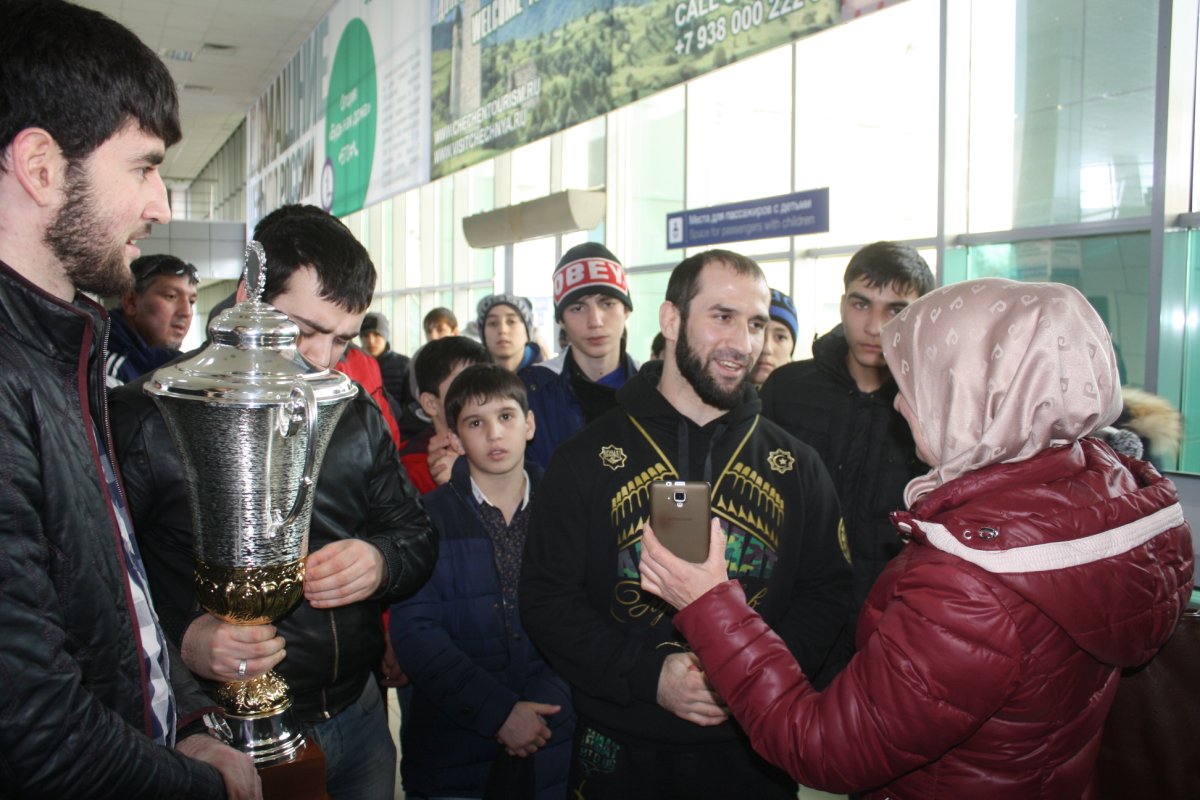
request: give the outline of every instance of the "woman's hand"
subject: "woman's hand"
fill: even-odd
[[[725,547],[726,538],[717,519],[712,519],[710,529],[710,543],[708,556],[704,562],[699,564],[683,560],[672,553],[656,538],[648,522],[643,529],[642,550],[640,560],[640,582],[642,588],[662,598],[677,609],[682,609],[716,586],[728,580]]]

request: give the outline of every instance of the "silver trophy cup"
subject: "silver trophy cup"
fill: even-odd
[[[182,461],[192,511],[196,598],[202,607],[227,623],[246,625],[268,624],[289,611],[302,597],[314,487],[326,447],[339,418],[358,389],[341,373],[313,367],[297,353],[298,327],[282,313],[259,301],[265,281],[265,258],[257,241],[247,248],[247,282],[253,298],[227,310],[210,324],[210,344],[193,357],[157,370],[144,387],[160,408]],[[216,694],[234,731],[235,744],[261,766],[293,760],[305,741],[289,710],[291,703],[286,682],[273,671],[252,679],[223,684]]]

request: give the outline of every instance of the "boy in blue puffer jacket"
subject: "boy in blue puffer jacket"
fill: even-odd
[[[530,494],[542,470],[525,459],[526,442],[534,437],[535,423],[521,380],[501,367],[485,363],[466,368],[447,389],[443,404],[447,420],[467,455],[454,463],[451,480],[423,498],[426,509],[442,537],[439,559],[429,582],[413,597],[391,607],[390,631],[396,654],[414,688],[409,719],[404,727],[401,772],[407,796],[416,798],[500,796],[564,798],[574,717],[566,684],[551,670],[523,632],[517,605],[517,586],[524,547]]]

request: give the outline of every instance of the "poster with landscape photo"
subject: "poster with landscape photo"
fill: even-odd
[[[837,0],[490,0],[434,0],[431,40],[432,156],[431,177],[436,178],[579,123],[703,73],[836,24],[840,15]],[[791,81],[790,75],[780,75],[779,81]]]

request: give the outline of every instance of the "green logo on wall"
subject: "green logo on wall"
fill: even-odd
[[[376,137],[376,73],[373,49],[368,29],[361,19],[355,18],[348,23],[339,41],[330,76],[326,114],[326,141],[327,169],[332,166],[332,196],[331,213],[340,216],[362,209],[368,191]],[[330,176],[322,175],[323,188]],[[323,191],[323,201],[328,197]]]

